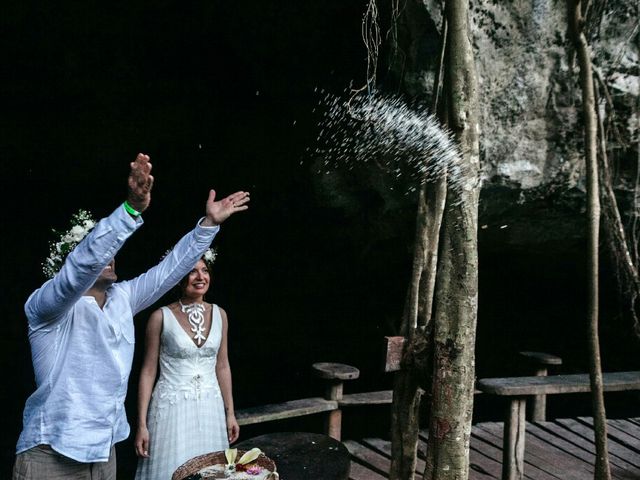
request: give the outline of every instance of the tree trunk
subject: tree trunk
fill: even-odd
[[[598,124],[598,149],[600,158],[599,167],[600,195],[602,206],[602,214],[603,228],[606,238],[607,249],[616,272],[616,278],[620,295],[628,309],[635,335],[640,337],[640,320],[639,316],[640,288],[640,275],[638,271],[637,256],[631,253],[638,250],[632,250],[623,223],[613,187],[613,181],[607,151],[607,137],[603,119],[599,113],[600,109],[596,108]],[[599,81],[594,83],[596,105],[600,104],[597,98],[603,98],[598,93],[597,85],[600,84],[608,101],[602,103],[606,103],[612,111],[613,104],[607,92],[605,83],[597,69],[593,69]],[[633,242],[634,235],[632,231],[630,237]]]
[[[479,124],[477,81],[468,25],[468,2],[464,0],[446,0],[445,11],[448,26],[445,61],[445,94],[448,107],[449,128],[454,132],[462,150],[461,169],[465,176],[463,189],[448,191],[441,238],[442,244],[435,299],[433,378],[432,398],[426,468],[424,474],[424,480],[468,479],[469,453],[475,375],[474,354],[477,313],[478,278],[477,233],[477,214],[479,191],[478,171],[479,163]]]
[[[395,374],[393,390],[393,402],[391,406],[391,425],[392,453],[389,480],[412,480],[416,466],[418,437],[419,431],[419,411],[420,403],[423,392],[419,387],[417,376],[415,371],[408,369],[404,369]]]
[[[596,461],[594,476],[595,480],[607,480],[611,479],[607,448],[607,430],[603,391],[598,329],[599,289],[598,281],[600,204],[599,199],[597,155],[597,123],[590,52],[584,31],[584,19],[581,13],[581,0],[568,0],[568,14],[570,33],[575,46],[580,70],[580,81],[582,92],[582,105],[583,109],[587,175],[587,210],[589,219],[588,260],[589,277],[588,284],[588,321],[590,360],[590,374],[595,433]]]
[[[416,464],[419,427],[419,410],[421,398],[423,393],[418,384],[417,372],[407,364],[406,358],[403,358],[401,371],[395,374],[393,390],[393,402],[391,406],[391,432],[392,454],[389,476],[389,480],[412,480]],[[426,185],[420,190],[416,221],[416,232],[411,275],[400,332],[405,338],[405,353],[414,354],[406,351],[413,349],[413,342],[416,336],[419,297],[419,288],[428,246],[427,225]]]
[[[394,382],[391,424],[392,455],[389,476],[389,480],[413,480],[416,467],[420,412],[420,406],[425,387],[430,381],[426,374],[432,343],[429,326],[431,320],[437,269],[440,230],[446,197],[446,177],[442,177],[433,182],[425,182],[420,191],[416,220],[416,230],[411,277],[400,332],[407,340],[402,370],[395,375]],[[434,92],[433,109],[437,111],[441,79],[441,59],[434,82]],[[424,347],[418,352],[416,344],[420,344]]]

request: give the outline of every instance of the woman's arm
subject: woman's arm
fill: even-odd
[[[231,370],[228,358],[227,341],[228,324],[226,312],[220,307],[222,322],[222,335],[220,347],[217,355],[216,372],[218,382],[220,386],[225,408],[227,429],[229,442],[232,443],[238,439],[240,429],[235,416],[232,391],[232,379]]]
[[[138,423],[135,441],[135,448],[138,456],[148,458],[149,456],[149,433],[147,427],[147,414],[153,387],[155,383],[158,365],[160,343],[160,339],[162,328],[163,315],[161,310],[156,310],[151,315],[147,324],[145,339],[146,345],[144,358],[139,380],[138,401]]]

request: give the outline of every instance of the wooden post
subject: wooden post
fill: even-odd
[[[510,402],[508,415],[504,425],[503,442],[503,453],[502,480],[523,480],[524,474],[525,429],[526,429],[525,419],[526,409],[526,397],[515,397]]]
[[[385,360],[383,368],[383,372],[393,372],[400,371],[402,366],[402,358],[405,342],[405,338],[401,336],[384,336],[385,346]]]
[[[340,401],[343,395],[343,381],[359,378],[359,369],[348,365],[337,363],[314,363],[312,367],[318,377],[329,381],[325,391],[325,399]],[[325,433],[336,440],[341,440],[341,425],[342,413],[339,407],[338,409],[328,412],[325,421]]]
[[[538,352],[523,351],[519,354],[528,359],[535,368],[534,376],[547,376],[549,365],[562,365],[562,359],[554,355]],[[536,395],[531,398],[531,415],[530,420],[536,422],[541,422],[546,421],[546,395],[542,394],[540,395]]]

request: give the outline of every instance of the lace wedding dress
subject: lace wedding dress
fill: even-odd
[[[135,480],[170,480],[173,473],[181,464],[198,455],[228,448],[225,410],[215,371],[217,355],[221,340],[222,322],[219,308],[213,304],[210,333],[199,348],[181,325],[168,307],[162,307],[163,321],[159,359],[160,374],[151,398],[147,422],[150,438],[149,459],[139,459]]]

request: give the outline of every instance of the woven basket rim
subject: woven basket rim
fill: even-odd
[[[190,475],[196,474],[203,468],[218,464],[226,464],[226,459],[224,451],[211,452],[194,457],[184,463],[176,469],[172,476],[172,480],[183,480]],[[251,463],[254,463],[273,472],[276,472],[276,463],[262,452],[259,457]],[[248,450],[238,450],[237,455],[238,459]]]

